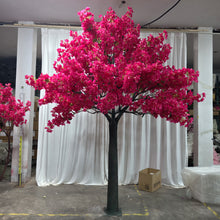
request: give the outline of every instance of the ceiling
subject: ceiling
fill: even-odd
[[[55,24],[76,25],[80,25],[79,19],[77,12],[89,6],[95,15],[95,19],[98,20],[98,16],[102,14],[104,15],[109,7],[113,8],[119,16],[120,16],[126,12],[128,6],[132,7],[134,11],[133,18],[134,22],[143,25],[152,21],[160,16],[173,6],[175,3],[179,2],[176,6],[161,18],[150,25],[146,26],[148,28],[181,28],[188,29],[200,27],[212,27],[215,31],[219,32],[220,28],[220,15],[219,11],[220,7],[220,0],[183,0],[179,1],[175,0],[106,0],[39,0],[35,1],[27,0],[0,0],[0,24],[13,23],[17,23],[20,21],[32,21],[41,24]],[[16,56],[17,40],[17,28],[7,28],[0,25],[0,57]],[[220,35],[214,34],[214,68],[220,70]],[[38,53],[38,57],[41,57],[40,44],[40,31],[39,30]],[[192,46],[191,42],[193,38],[189,36],[189,51],[191,51]],[[191,55],[190,58],[189,62],[191,62]]]

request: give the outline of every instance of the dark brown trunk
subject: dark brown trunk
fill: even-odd
[[[114,114],[112,118],[109,122],[109,136],[110,134],[109,141],[109,152],[108,157],[109,155],[108,162],[108,183],[107,202],[107,206],[105,210],[105,212],[109,215],[121,215],[121,212],[119,208],[118,195],[118,161],[117,142],[117,131],[118,123],[114,117]]]

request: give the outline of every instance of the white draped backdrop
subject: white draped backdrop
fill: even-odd
[[[39,115],[38,157],[37,158],[36,181],[39,186],[79,183],[77,184],[100,185],[107,184],[108,164],[108,123],[104,116],[100,114],[92,115],[88,113],[80,113],[72,120],[71,124],[60,127],[56,127],[52,133],[47,133],[44,128],[50,116],[51,105],[40,106]],[[149,115],[147,115],[142,118],[131,114],[127,114],[122,117],[119,123],[118,134],[119,184],[137,184],[139,171],[148,167],[160,169],[162,174],[162,183],[176,187],[182,187],[183,185],[181,174],[181,170],[186,166],[187,156],[186,129],[176,124],[169,123],[160,118],[156,119]],[[54,74],[53,63],[57,57],[57,50],[61,39],[69,38],[69,30],[47,29],[42,29],[42,73]],[[173,48],[168,63],[170,65],[174,65],[179,68],[186,65],[186,34],[182,33],[169,33],[168,41]],[[147,33],[141,33],[142,38],[147,36]]]

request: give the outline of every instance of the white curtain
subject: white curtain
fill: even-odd
[[[56,127],[52,133],[48,133],[44,129],[50,116],[51,105],[40,106],[39,119],[38,154],[37,160],[36,179],[38,186],[78,183],[79,184],[101,185],[107,184],[108,162],[108,123],[104,116],[100,114],[92,115],[88,113],[80,113],[72,120],[71,124],[60,127]],[[122,117],[119,123],[118,134],[119,183],[120,184],[136,184],[138,181],[138,174],[140,170],[150,167],[160,169],[162,174],[162,183],[176,187],[183,186],[181,175],[181,170],[186,166],[187,158],[186,135],[186,129],[176,124],[169,123],[160,118],[156,119],[149,115],[144,116],[143,118],[129,114]],[[42,29],[42,73],[54,74],[53,63],[57,57],[57,50],[61,39],[69,38],[69,30],[46,29]],[[174,65],[179,68],[186,65],[186,35],[183,33],[170,33],[167,42],[169,42],[173,48],[168,63],[170,65]],[[147,33],[141,33],[142,38],[147,36]]]

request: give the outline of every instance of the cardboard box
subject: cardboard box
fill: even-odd
[[[153,192],[157,190],[161,187],[161,171],[156,169],[148,168],[147,169],[141,170],[139,173],[139,182],[138,186],[140,190],[149,191],[149,192]]]

